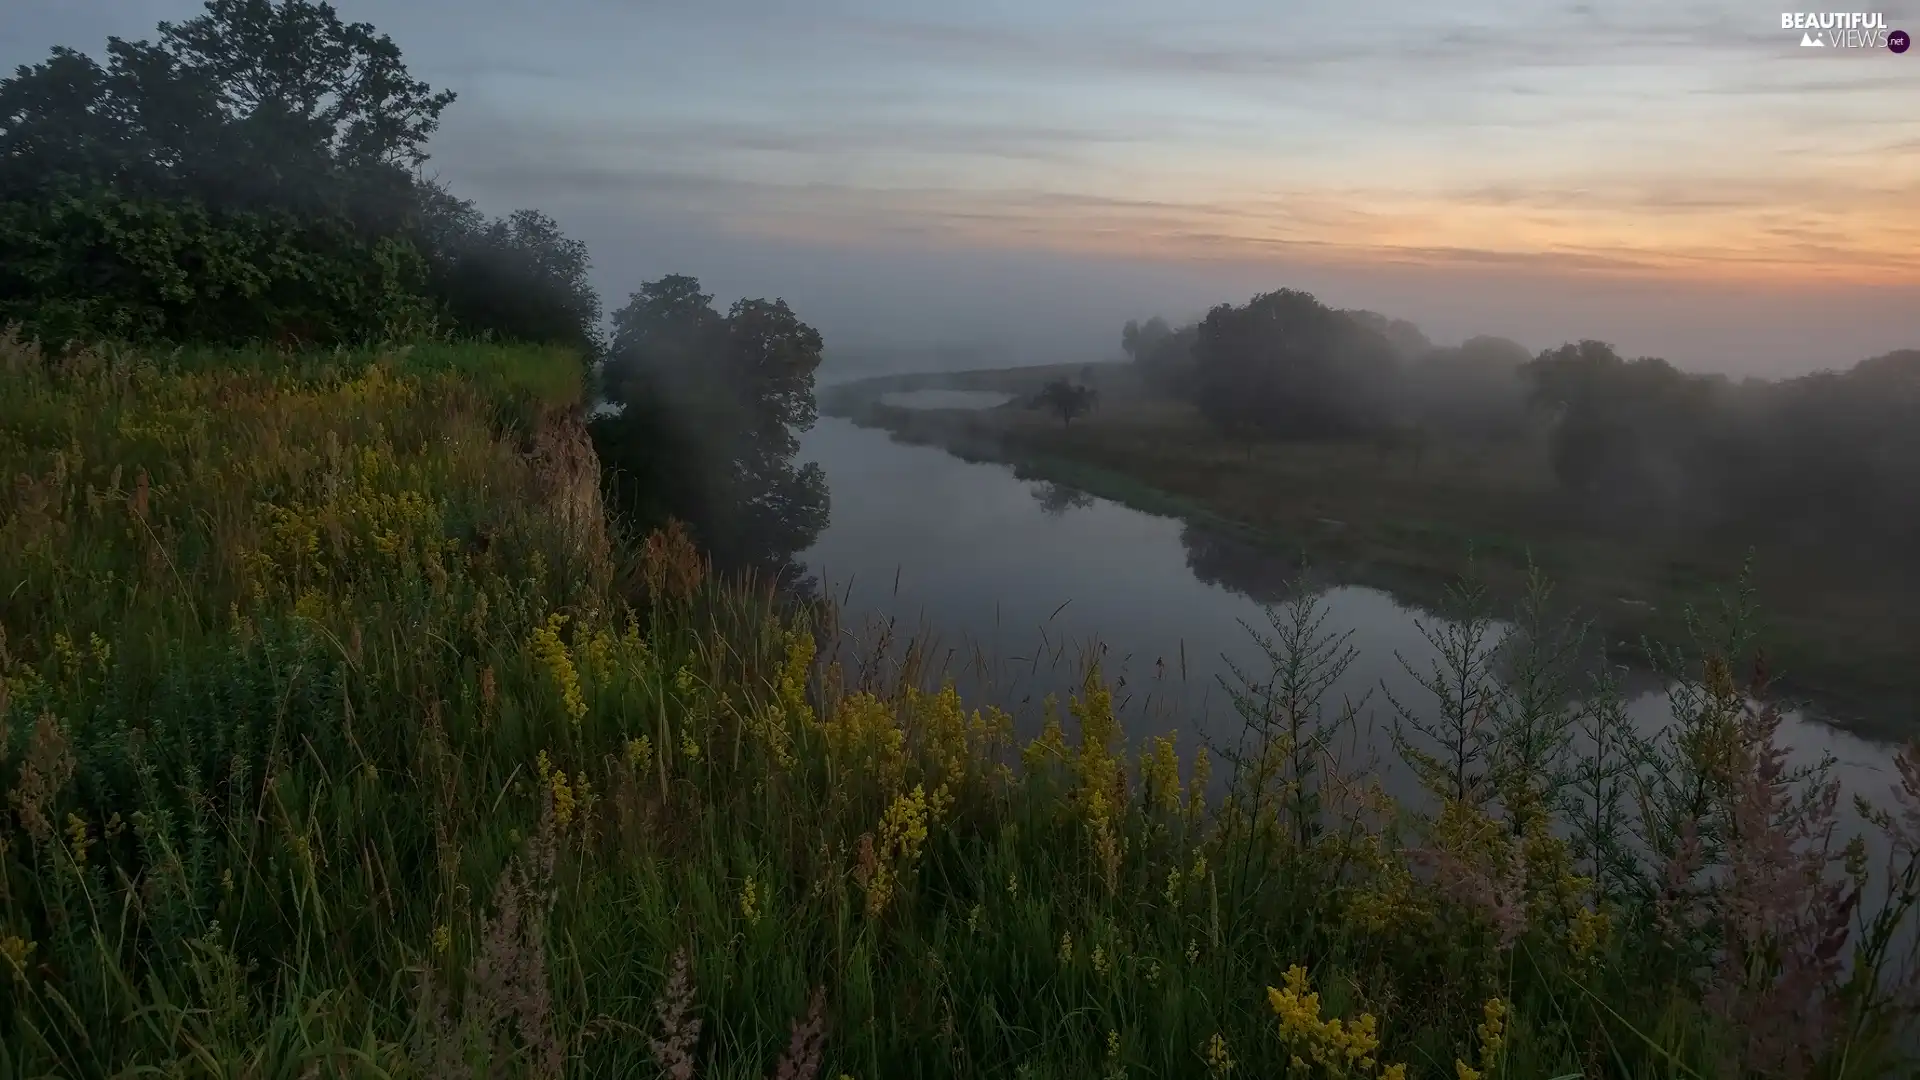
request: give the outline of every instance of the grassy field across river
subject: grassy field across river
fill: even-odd
[[[1913,571],[1737,537],[1673,533],[1656,520],[1605,531],[1555,484],[1543,438],[1484,443],[1415,439],[1294,442],[1232,440],[1206,423],[1190,405],[1150,392],[1129,365],[1097,363],[866,378],[823,390],[822,412],[889,430],[901,441],[937,445],[968,459],[1010,462],[1022,476],[1061,483],[1150,512],[1175,516],[1337,572],[1346,581],[1386,588],[1414,602],[1430,601],[1470,566],[1497,596],[1518,595],[1531,560],[1555,583],[1560,602],[1593,619],[1617,655],[1638,655],[1643,638],[1676,644],[1687,636],[1686,610],[1710,611],[1734,590],[1742,564],[1749,561],[1782,691],[1813,698],[1852,728],[1892,735],[1909,734],[1920,706],[1920,624],[1902,598],[1914,595]],[[982,409],[910,409],[887,404],[888,394],[926,389],[1001,391],[1015,396],[1005,407]],[[1065,425],[1055,413],[1027,406],[1042,384],[1061,377],[1097,387],[1100,397],[1094,412]]]

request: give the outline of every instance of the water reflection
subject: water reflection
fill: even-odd
[[[1095,504],[1095,497],[1069,486],[1049,481],[1044,481],[1032,485],[1030,492],[1043,513],[1052,516],[1058,516],[1070,510],[1089,507]]]
[[[801,439],[800,459],[820,463],[833,496],[832,519],[802,559],[844,606],[856,637],[890,624],[895,644],[911,644],[933,665],[946,667],[969,699],[1009,704],[1026,729],[1038,724],[1041,699],[1073,691],[1086,664],[1098,660],[1115,687],[1130,738],[1176,730],[1187,743],[1200,732],[1226,738],[1237,724],[1220,683],[1231,661],[1247,666],[1261,659],[1243,624],[1266,626],[1264,605],[1295,598],[1297,590],[1317,593],[1334,631],[1349,635],[1358,657],[1330,692],[1332,701],[1364,701],[1361,738],[1374,753],[1384,748],[1385,695],[1418,703],[1424,693],[1409,670],[1424,671],[1435,655],[1419,624],[1436,620],[1381,591],[1301,576],[1297,564],[1244,542],[1061,488],[1018,480],[1007,467],[963,462],[935,448],[894,443],[886,433],[827,417]],[[1782,735],[1800,762],[1833,753],[1850,788],[1881,795],[1889,781],[1889,748],[1790,713]],[[1625,672],[1622,690],[1630,714],[1650,732],[1665,720],[1664,684],[1650,672]]]

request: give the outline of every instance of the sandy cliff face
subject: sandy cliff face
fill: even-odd
[[[580,406],[544,412],[536,427],[529,459],[534,490],[529,496],[559,524],[578,566],[602,583],[611,580],[613,541],[601,494],[599,462],[586,427],[586,414]]]

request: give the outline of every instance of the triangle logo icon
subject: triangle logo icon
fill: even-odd
[[[1802,47],[1824,47],[1824,42],[1819,39],[1813,38],[1810,33],[1803,33]]]

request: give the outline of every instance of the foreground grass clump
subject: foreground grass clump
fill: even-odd
[[[1427,810],[1403,808],[1328,752],[1350,714],[1320,700],[1348,656],[1305,604],[1275,612],[1271,672],[1252,673],[1239,697],[1246,738],[1182,763],[1170,738],[1127,749],[1097,671],[1035,740],[1016,746],[1009,718],[899,677],[850,676],[809,619],[748,588],[713,582],[677,530],[654,534],[627,559],[607,537],[570,357],[498,350],[161,358],[89,352],[60,360],[8,341],[0,390],[0,462],[15,481],[0,500],[4,844],[0,883],[0,1074],[107,1076],[137,1068],[169,1075],[1162,1076],[1455,1077],[1884,1075],[1914,998],[1896,952],[1920,876],[1920,754],[1903,757],[1906,804],[1877,819],[1893,840],[1890,873],[1870,881],[1862,850],[1829,851],[1832,787],[1782,770],[1770,713],[1750,707],[1724,660],[1708,659],[1665,739],[1640,740],[1605,693],[1569,710],[1548,633],[1534,633],[1507,681],[1492,680],[1476,619],[1443,628],[1432,702],[1407,702],[1395,745],[1428,789]]]

